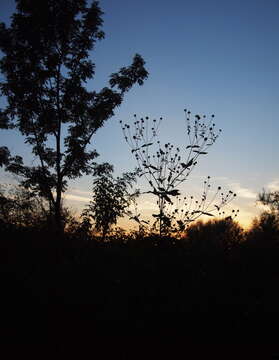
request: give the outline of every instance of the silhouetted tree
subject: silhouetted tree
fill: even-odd
[[[0,220],[2,224],[5,228],[13,226],[18,227],[30,227],[38,229],[46,225],[49,219],[49,214],[46,209],[46,205],[44,200],[33,193],[27,190],[21,186],[12,186],[14,187],[6,186],[6,187],[2,185],[0,188]]]
[[[63,231],[61,211],[62,193],[67,189],[67,179],[74,179],[83,175],[92,173],[97,155],[96,150],[87,150],[93,135],[114,113],[114,109],[122,103],[125,93],[131,89],[134,84],[142,85],[148,74],[144,66],[144,61],[138,53],[130,66],[121,68],[119,72],[112,74],[108,86],[99,91],[88,91],[85,86],[87,80],[92,79],[95,73],[95,66],[89,58],[89,51],[93,50],[96,42],[104,38],[104,33],[101,28],[103,22],[101,9],[96,1],[87,6],[87,0],[16,0],[17,9],[12,18],[11,26],[7,28],[4,23],[0,23],[0,48],[4,55],[0,62],[0,69],[5,78],[0,84],[1,94],[7,98],[8,104],[0,113],[0,128],[17,128],[25,138],[25,142],[31,146],[33,154],[37,157],[38,163],[34,166],[25,166],[21,157],[11,157],[7,148],[0,148],[0,165],[6,165],[6,170],[21,176],[23,185],[48,200],[50,209],[54,216],[57,230]]]
[[[247,242],[257,246],[264,247],[272,247],[279,244],[279,218],[277,214],[273,212],[263,212],[259,217],[254,219],[251,227],[247,233]]]
[[[8,165],[10,158],[10,153],[8,148],[4,146],[2,147],[0,147],[0,167],[2,167],[6,165]]]
[[[198,249],[200,251],[229,251],[235,246],[239,244],[243,241],[244,237],[244,232],[237,222],[230,217],[226,217],[228,218],[210,220],[206,222],[200,221],[195,222],[187,228],[186,234],[186,238],[189,243],[194,249]]]
[[[261,247],[272,247],[279,244],[279,191],[268,192],[264,189],[258,196],[258,202],[266,206],[267,208],[260,216],[254,219],[251,228],[247,232],[247,239],[248,243]]]
[[[279,191],[267,192],[264,188],[263,190],[258,196],[258,201],[264,205],[269,207],[269,208],[271,212],[276,214],[279,215]]]
[[[96,168],[96,173],[95,171],[96,178],[93,182],[93,197],[88,207],[84,210],[83,215],[84,218],[93,218],[95,229],[101,232],[104,240],[112,225],[117,223],[118,218],[126,215],[130,215],[128,208],[137,195],[137,191],[130,193],[128,189],[132,187],[136,180],[136,173],[134,172],[125,173],[120,177],[114,178],[112,175],[113,169],[108,165],[105,170],[104,165],[102,165]]]
[[[11,159],[11,155],[9,149],[5,146],[1,146],[0,149],[0,167],[7,166],[9,162]],[[3,116],[3,115],[0,110],[0,129],[8,129],[9,127],[8,121],[7,117]]]

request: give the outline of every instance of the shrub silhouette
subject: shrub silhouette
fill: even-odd
[[[1,232],[7,234],[11,232],[20,238],[20,233],[29,233],[31,237],[33,234],[44,233],[46,236],[51,234],[55,221],[53,214],[49,213],[48,208],[48,204],[45,199],[37,195],[20,185],[0,185],[0,214]],[[61,220],[63,223],[63,227],[70,228],[77,220],[70,209],[66,207],[61,202]]]
[[[254,245],[260,247],[270,247],[279,246],[279,220],[278,215],[273,212],[263,212],[259,217],[254,219],[251,228],[247,232],[247,240],[249,244]]]
[[[251,228],[247,232],[247,240],[249,244],[260,247],[275,247],[279,245],[279,192],[277,191],[269,192],[264,189],[258,196],[258,202],[269,208],[269,209],[265,211],[258,217],[254,219]]]
[[[6,187],[2,185],[0,188],[0,219],[2,223],[7,225],[5,226],[13,225],[17,227],[22,227],[39,228],[47,226],[48,218],[48,213],[46,209],[47,203],[46,205],[43,199],[35,195],[21,186],[6,186]]]
[[[244,239],[244,231],[237,222],[230,218],[226,218],[222,219],[216,219],[205,222],[199,220],[195,223],[191,224],[186,231],[186,240],[191,249],[197,250],[203,252],[226,252],[231,250],[240,244]]]
[[[112,225],[116,224],[119,217],[123,217],[125,215],[131,215],[128,209],[131,203],[137,195],[137,192],[133,193],[129,192],[136,180],[136,173],[132,172],[128,173],[124,173],[121,177],[114,178],[112,174],[113,170],[110,166],[98,166],[95,173],[96,177],[93,182],[93,195],[92,200],[85,210],[84,210],[82,215],[85,221],[86,218],[92,219],[94,223],[94,228],[102,233],[102,238],[104,239],[110,230]]]
[[[258,199],[258,201],[264,205],[269,207],[270,212],[273,213],[277,214],[278,217],[279,215],[279,191],[267,192],[264,188],[263,191],[259,194]]]

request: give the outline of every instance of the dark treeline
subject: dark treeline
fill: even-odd
[[[273,339],[271,327],[277,320],[279,295],[278,286],[279,226],[273,213],[263,213],[246,232],[231,218],[195,223],[179,238],[132,232],[128,234],[115,230],[104,242],[102,236],[83,234],[81,228],[70,228],[59,238],[48,230],[38,214],[33,215],[33,226],[25,226],[14,222],[9,224],[1,217],[1,240],[0,244],[1,268],[2,310],[1,339],[12,339],[16,337],[24,341],[39,342],[54,339],[61,341],[81,337],[85,339],[93,336],[134,335],[180,335],[212,342]]]

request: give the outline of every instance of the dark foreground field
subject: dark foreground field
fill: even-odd
[[[21,234],[20,238],[6,235],[0,241],[1,277],[1,317],[0,330],[1,342],[22,345],[57,344],[66,346],[81,343],[88,344],[102,353],[113,352],[115,347],[133,348],[133,358],[142,358],[143,346],[150,341],[154,345],[158,339],[164,339],[161,350],[174,338],[185,346],[198,342],[213,344],[257,344],[267,342],[278,342],[279,312],[279,248],[256,248],[242,245],[228,252],[211,251],[207,253],[191,249],[181,242],[162,241],[161,245],[153,246],[150,239],[127,243],[101,244],[69,238],[60,239],[50,238],[44,234],[39,235]]]

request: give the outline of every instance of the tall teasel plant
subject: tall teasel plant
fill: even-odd
[[[168,142],[163,144],[158,139],[158,130],[163,118],[152,120],[148,117],[138,119],[135,113],[133,124],[127,124],[120,121],[124,137],[136,159],[140,177],[145,177],[151,189],[142,193],[151,193],[157,197],[158,213],[152,215],[156,219],[154,224],[158,226],[160,236],[165,234],[175,217],[167,211],[167,206],[174,205],[173,199],[179,197],[180,193],[178,186],[184,182],[189,176],[197,164],[198,158],[207,154],[209,148],[216,142],[222,129],[217,130],[214,121],[214,114],[208,118],[204,115],[193,115],[185,108],[186,135],[189,143],[182,149]],[[184,223],[195,220],[197,216],[206,215],[213,215],[208,210],[208,203],[206,206],[207,191],[204,191],[202,199],[197,207],[190,212],[185,210],[185,218],[176,220],[178,227],[183,228]],[[222,199],[220,203],[215,205],[214,210],[220,210],[220,208],[227,204],[231,197],[232,191],[226,197],[222,192]],[[219,186],[217,195],[221,189]],[[151,150],[155,148],[155,152]]]

